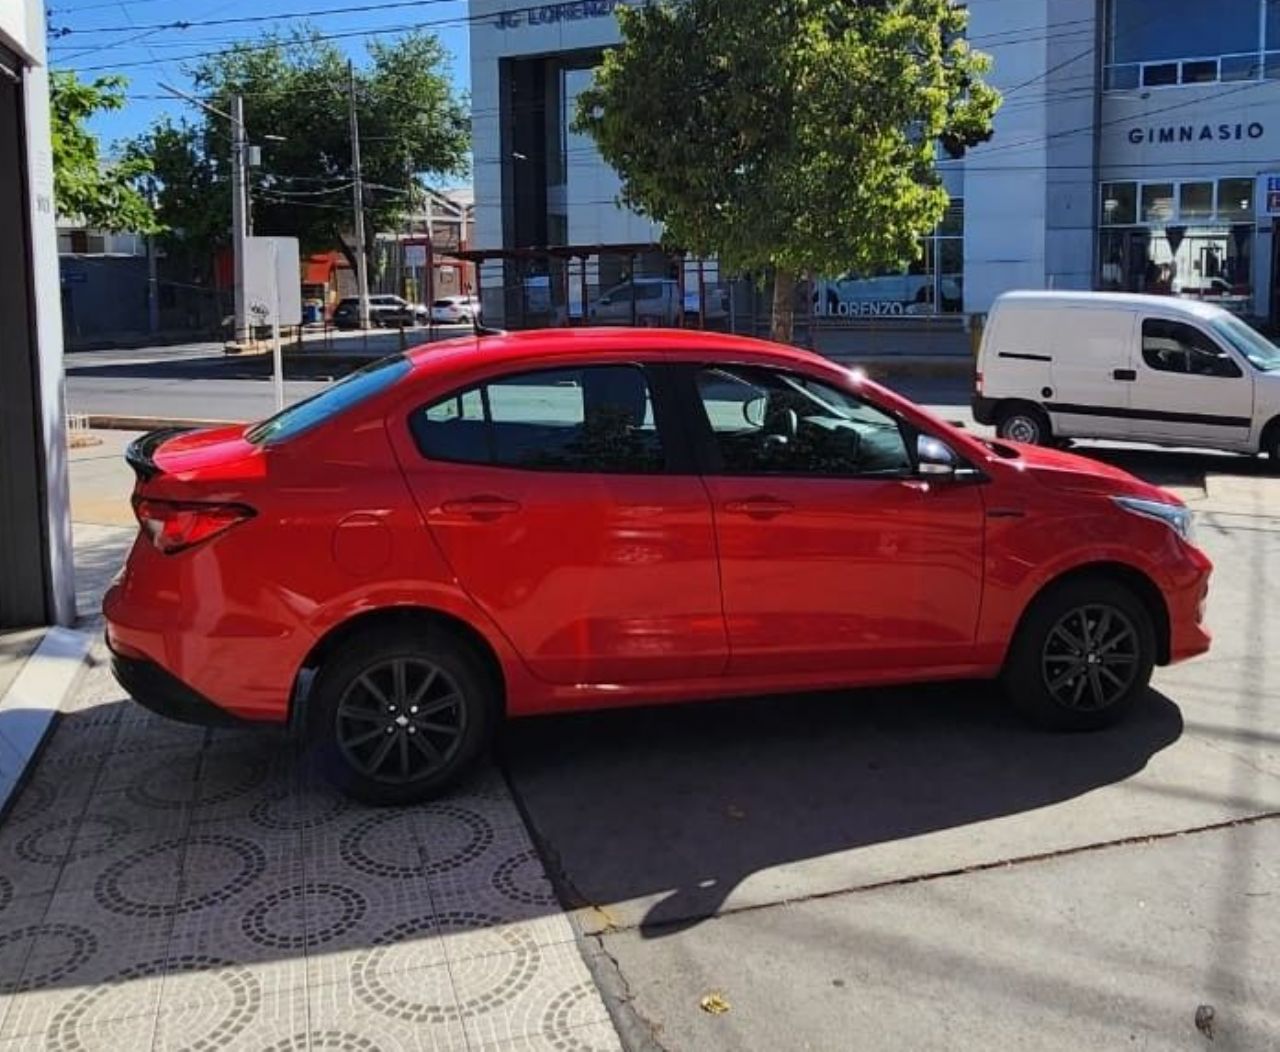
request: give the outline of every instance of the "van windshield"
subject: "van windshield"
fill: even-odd
[[[1217,335],[1224,339],[1249,360],[1254,367],[1265,372],[1280,371],[1280,348],[1263,336],[1258,331],[1236,316],[1226,314],[1211,321],[1211,326]]]

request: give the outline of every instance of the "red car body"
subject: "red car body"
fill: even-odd
[[[506,715],[521,716],[642,703],[999,674],[1023,613],[1049,584],[1086,568],[1122,579],[1148,605],[1160,664],[1191,657],[1210,645],[1201,618],[1211,564],[1168,525],[1118,508],[1117,495],[1176,505],[1176,498],[1113,467],[1060,451],[983,442],[872,382],[816,355],[753,340],[696,332],[577,329],[466,338],[410,350],[396,382],[281,443],[257,441],[241,426],[150,437],[136,459],[139,514],[166,517],[139,533],[123,573],[104,598],[108,640],[139,699],[181,717],[282,724],[290,721],[301,674],[352,628],[396,611],[421,611],[475,640],[500,676]],[[427,459],[416,445],[407,420],[425,405],[486,380],[537,370],[618,363],[761,367],[848,391],[916,431],[942,440],[971,469],[967,482],[920,475],[858,479],[707,474],[686,448],[664,472],[644,474],[535,471]],[[227,509],[228,523],[200,519],[208,507]],[[156,544],[171,527],[177,542],[168,554]],[[684,444],[679,424],[663,440]]]

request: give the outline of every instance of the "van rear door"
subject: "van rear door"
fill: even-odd
[[[1050,392],[1044,399],[1045,408],[1049,411],[1054,435],[1061,437],[1090,437],[1124,439],[1131,437],[1130,402],[1136,374],[1133,357],[1138,314],[1130,310],[1082,304],[1063,308],[1044,319],[1053,328],[1047,338],[1053,348]]]

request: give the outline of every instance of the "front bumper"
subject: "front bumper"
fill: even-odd
[[[118,682],[139,704],[158,715],[180,722],[208,727],[245,725],[247,722],[226,711],[150,660],[125,656],[117,652],[112,653],[112,671]]]

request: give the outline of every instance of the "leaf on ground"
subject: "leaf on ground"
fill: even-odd
[[[731,1006],[725,997],[717,992],[711,992],[701,998],[699,1004],[701,1009],[708,1014],[719,1015],[727,1013]]]

